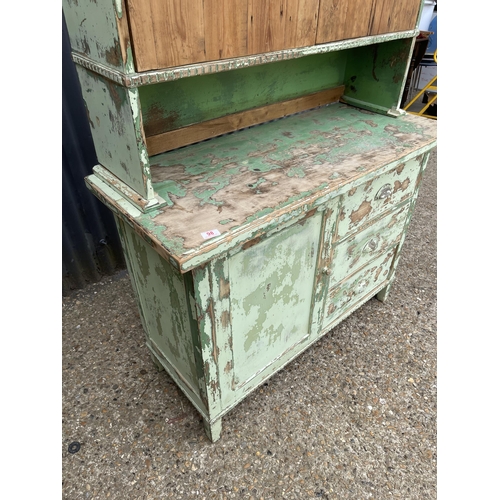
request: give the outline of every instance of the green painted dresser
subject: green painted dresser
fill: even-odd
[[[64,0],[64,11],[99,163],[85,182],[91,191],[114,212],[152,359],[160,369],[165,369],[202,415],[208,437],[215,442],[221,435],[221,417],[252,391],[373,296],[384,301],[391,286],[430,151],[436,146],[436,122],[402,112],[400,100],[417,31],[421,0],[392,1],[370,0],[285,0],[274,2],[264,0],[212,1]]]

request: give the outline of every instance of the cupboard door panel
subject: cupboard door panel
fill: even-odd
[[[282,0],[274,2],[269,2],[261,0],[248,0],[248,19],[249,53],[253,54],[311,45],[315,44],[319,0]]]
[[[322,0],[320,4],[316,44],[372,35],[415,29],[420,6],[420,0]]]
[[[206,59],[205,52],[204,13],[203,2],[199,0],[129,0],[128,4],[132,38],[137,69],[139,71],[184,65],[203,61]]]
[[[372,9],[372,0],[322,0],[320,4],[316,42],[317,44],[346,39],[366,36],[368,35]]]
[[[369,35],[374,35],[415,29],[420,6],[420,0],[408,0],[404,1],[398,0],[379,0],[374,3]]]
[[[247,46],[248,18],[248,0],[204,0],[204,26],[206,61],[245,56],[248,52]]]
[[[311,311],[314,304],[314,282],[322,217],[322,213],[317,213],[303,221],[283,230],[264,240],[241,251],[229,259],[229,284],[231,304],[230,321],[232,332],[232,347],[233,359],[230,365],[232,376],[231,389],[227,395],[229,402],[235,393],[249,391],[257,383],[255,379],[267,366],[274,371],[282,366],[283,359],[294,351],[300,350],[304,344],[310,342],[310,323]]]

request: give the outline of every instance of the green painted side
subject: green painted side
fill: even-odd
[[[186,284],[183,276],[156,253],[143,239],[138,236],[128,224],[120,223],[120,234],[127,259],[129,271],[140,306],[148,343],[153,345],[153,350],[159,353],[164,360],[171,366],[190,398],[195,400],[198,405],[203,405],[199,393],[198,369],[196,363],[195,350],[198,346],[193,342],[192,323],[190,319],[190,306],[186,298]]]
[[[139,88],[146,136],[159,134],[164,132],[229,114],[294,98],[303,95],[337,86],[343,84],[346,61],[346,51],[333,53],[317,54],[301,58],[276,62],[261,66],[254,66],[221,73],[203,75]]]
[[[122,4],[123,0],[63,0],[62,5],[69,33],[72,50],[88,57],[94,61],[116,69],[128,72],[134,71],[132,53],[128,47],[127,61],[123,61],[118,32],[117,19],[124,15]]]
[[[310,333],[309,325],[312,303],[314,299],[314,281],[321,224],[321,213],[317,213],[300,224],[296,224],[252,246],[233,256],[229,261],[229,279],[231,290],[231,326],[233,334],[233,369],[234,385],[246,392],[252,385],[252,379],[266,366],[271,364],[285,352],[307,339]],[[238,391],[223,394],[223,405],[231,403],[234,396]]]
[[[153,192],[149,167],[149,161],[141,133],[139,107],[137,89],[127,89],[77,65],[78,73],[96,152],[99,163],[143,197],[150,200],[153,196]]]
[[[405,83],[408,66],[413,44],[413,38],[396,40],[352,49],[348,55],[345,73],[345,96],[356,100],[359,105],[366,102],[366,107],[375,112],[381,112],[399,108],[402,89]]]

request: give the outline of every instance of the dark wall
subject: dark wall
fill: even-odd
[[[84,177],[92,174],[92,167],[97,164],[96,155],[75,67],[71,57],[70,45],[65,21],[63,15],[62,44],[62,217],[63,294],[68,294],[70,290],[84,287],[88,283],[97,281],[104,275],[112,274],[119,269],[123,269],[125,265],[113,217],[109,209],[96,199],[85,186]]]

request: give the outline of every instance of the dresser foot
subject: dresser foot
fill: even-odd
[[[204,424],[205,432],[210,441],[215,442],[220,439],[222,430],[222,419],[220,418],[215,421],[211,423],[204,419]]]
[[[385,302],[387,298],[392,285],[392,282],[385,287],[376,294],[376,298],[381,302]]]
[[[154,354],[150,353],[151,358],[156,367],[158,371],[159,372],[164,371],[164,367],[163,366],[159,361]]]

